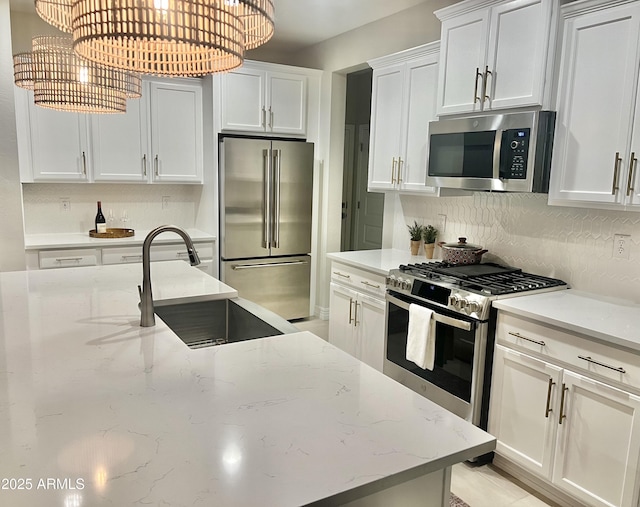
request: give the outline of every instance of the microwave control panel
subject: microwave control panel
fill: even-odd
[[[511,129],[503,131],[501,147],[500,168],[500,177],[504,179],[526,179],[527,165],[529,149],[530,135],[530,128],[524,128],[522,129]]]

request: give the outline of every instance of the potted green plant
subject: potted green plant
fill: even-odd
[[[423,237],[425,245],[425,254],[427,258],[431,259],[433,256],[438,230],[431,225],[428,225],[423,228]]]
[[[420,244],[422,240],[423,234],[423,226],[418,224],[414,219],[414,225],[407,225],[409,231],[410,237],[410,245],[412,255],[417,255],[419,250]]]

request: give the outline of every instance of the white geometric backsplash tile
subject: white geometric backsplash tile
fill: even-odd
[[[490,250],[483,258],[483,262],[496,262],[514,266],[536,274],[563,279],[573,288],[606,296],[627,299],[640,304],[640,213],[548,206],[545,194],[489,193],[479,192],[463,197],[426,198],[408,195],[399,195],[395,216],[393,248],[408,249],[408,236],[406,226],[415,220],[423,224],[438,224],[438,214],[446,215],[446,226],[438,241],[452,242],[464,236],[468,242]],[[613,258],[613,234],[629,234],[629,260]]]
[[[203,187],[196,185],[146,185],[124,184],[43,184],[23,184],[25,234],[72,232],[87,232],[94,228],[97,200],[101,201],[103,212],[107,218],[109,210],[113,210],[116,220],[113,226],[145,230],[149,230],[159,225],[168,223],[186,228],[193,227]],[[70,211],[61,211],[60,198],[70,199]],[[169,196],[169,205],[164,210],[162,206],[162,196]],[[121,220],[123,210],[127,212],[128,220],[125,224]]]

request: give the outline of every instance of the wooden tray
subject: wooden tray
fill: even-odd
[[[101,238],[110,239],[131,237],[135,235],[135,231],[133,229],[121,228],[107,228],[107,231],[104,233],[99,233],[94,229],[89,231],[89,236],[95,238]]]

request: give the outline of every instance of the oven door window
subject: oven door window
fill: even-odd
[[[430,141],[428,171],[428,175],[434,177],[459,177],[494,178],[494,155],[496,131],[483,131],[481,132],[474,132],[439,134],[430,134]]]
[[[440,323],[436,323],[435,358],[433,371],[423,369],[406,359],[406,351],[409,315],[408,311],[388,301],[387,349],[386,354],[388,360],[461,399],[467,402],[471,402],[471,395],[475,340],[475,326],[469,331],[464,330]]]

